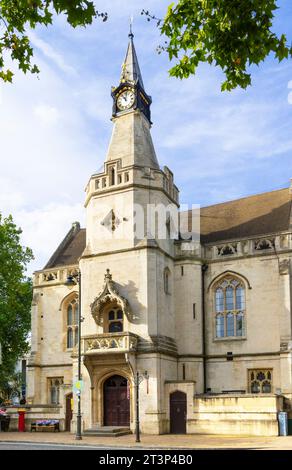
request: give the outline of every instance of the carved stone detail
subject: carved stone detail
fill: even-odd
[[[101,326],[103,323],[103,317],[102,312],[104,307],[108,304],[112,303],[116,303],[121,309],[128,319],[129,321],[133,321],[133,314],[132,314],[128,300],[119,294],[118,289],[112,279],[112,276],[109,269],[107,269],[107,273],[105,275],[105,281],[103,289],[101,293],[96,297],[94,301],[90,306],[92,315],[96,323]]]
[[[284,275],[289,274],[290,259],[284,259],[279,262],[279,273],[280,275]]]
[[[220,246],[217,247],[218,256],[225,256],[237,254],[237,244],[235,243],[231,244],[228,244]]]
[[[137,348],[138,337],[136,335],[129,333],[118,333],[120,334],[112,333],[105,334],[99,335],[93,338],[85,338],[84,343],[84,354],[109,352],[113,352],[128,351],[128,352],[135,351]]]
[[[107,215],[101,222],[101,225],[106,227],[109,231],[114,232],[118,226],[121,222],[119,218],[118,218],[113,210],[111,210]]]
[[[56,272],[50,272],[48,273],[44,273],[43,276],[43,281],[48,282],[53,281],[58,279],[58,273]]]
[[[273,238],[269,239],[266,239],[256,240],[254,244],[254,245],[255,250],[261,251],[262,250],[269,250],[274,248],[275,244],[275,239]]]

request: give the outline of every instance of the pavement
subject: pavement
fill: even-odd
[[[14,432],[0,432],[0,439],[1,449],[5,443],[21,443],[50,444],[70,446],[93,447],[108,449],[191,449],[226,449],[273,450],[292,450],[292,436],[278,437],[255,437],[204,435],[178,435],[168,434],[155,436],[142,434],[140,443],[135,443],[135,435],[129,435],[118,437],[106,437],[84,436],[82,440],[76,441],[74,435],[66,432],[56,433],[55,432],[26,432],[22,433]]]

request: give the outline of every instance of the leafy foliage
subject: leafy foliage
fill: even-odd
[[[166,38],[164,45],[159,47],[159,52],[166,51],[170,60],[176,60],[176,64],[170,69],[170,75],[181,78],[186,78],[195,73],[199,64],[205,62],[215,65],[221,68],[226,78],[221,87],[222,91],[231,90],[237,87],[245,88],[251,84],[251,76],[246,69],[253,64],[257,65],[261,62],[271,53],[280,61],[292,55],[292,48],[287,43],[287,38],[283,33],[279,38],[272,30],[274,15],[277,8],[277,0],[180,0],[170,5],[166,15],[163,20],[157,18],[148,11],[142,11],[147,17],[148,21],[152,19],[156,21],[161,32]]]
[[[73,27],[90,25],[95,17],[100,17],[103,21],[107,21],[107,13],[99,12],[95,7],[93,1],[85,0],[0,0],[0,80],[7,82],[12,82],[13,74],[11,70],[5,68],[5,59],[7,52],[12,59],[18,62],[18,66],[24,73],[28,72],[35,73],[39,72],[38,66],[32,63],[33,51],[28,37],[26,33],[28,27],[34,29],[38,25],[48,26],[53,23],[53,17],[54,13],[66,15],[68,23]]]
[[[21,230],[17,228],[13,222],[12,217],[4,218],[0,215],[0,342],[2,349],[2,363],[0,366],[0,390],[7,390],[8,382],[15,380],[14,368],[17,361],[22,355],[28,352],[28,334],[30,330],[30,310],[32,295],[32,285],[31,280],[25,277],[25,271],[27,263],[33,258],[31,250],[20,245],[20,238]]]

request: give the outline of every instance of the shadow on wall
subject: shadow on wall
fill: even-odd
[[[147,318],[146,317],[146,307],[140,302],[138,298],[138,294],[139,290],[135,282],[129,280],[127,284],[120,284],[115,281],[115,284],[122,296],[128,300],[133,316],[131,322],[135,324],[142,324],[146,323]]]

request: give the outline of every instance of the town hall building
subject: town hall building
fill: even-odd
[[[173,433],[192,433],[278,435],[278,411],[287,411],[291,419],[292,379],[292,293],[291,270],[292,248],[292,192],[290,187],[185,212],[179,210],[179,191],[170,168],[160,168],[151,137],[151,98],[144,85],[131,33],[119,85],[112,88],[113,108],[112,115],[113,129],[103,169],[89,178],[85,193],[86,230],[76,221],[44,268],[34,273],[34,291],[32,307],[32,342],[28,365],[27,418],[43,417],[60,419],[62,429],[76,431],[77,400],[74,385],[78,379],[78,346],[81,341],[81,392],[82,432],[92,432],[109,427],[134,432],[136,418],[135,381],[139,375],[139,403],[141,432],[150,434]]]

